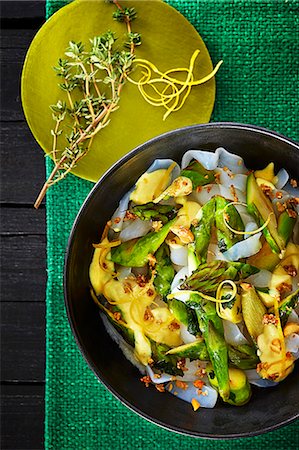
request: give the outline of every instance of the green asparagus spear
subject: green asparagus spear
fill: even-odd
[[[167,355],[174,355],[178,357],[184,358],[188,358],[191,360],[197,360],[197,359],[205,361],[209,360],[209,355],[207,351],[206,345],[203,338],[200,338],[195,341],[190,343],[189,343],[178,346],[180,347],[173,348],[167,352]]]
[[[239,368],[244,370],[256,368],[257,364],[259,363],[259,359],[256,353],[256,349],[253,347],[246,344],[235,346],[228,345],[228,350],[229,358],[232,364]]]
[[[176,215],[178,210],[172,205],[168,205],[156,204],[152,202],[142,205],[137,205],[133,206],[130,210],[133,214],[137,215],[141,220],[149,220],[160,221],[164,224],[173,219]]]
[[[219,393],[223,400],[226,401],[229,399],[230,391],[229,379],[228,366],[228,351],[226,343],[223,336],[218,333],[210,321],[208,325],[208,330],[204,336],[211,362],[217,378],[218,382]]]
[[[193,232],[195,240],[195,250],[198,258],[201,262],[205,262],[207,257],[207,252],[211,237],[212,227],[214,223],[215,206],[215,202],[214,198],[210,199],[202,208],[202,216],[197,225],[192,227],[191,230]]]
[[[187,307],[188,321],[187,329],[189,333],[195,336],[201,335],[198,323],[196,314],[194,310],[190,308]]]
[[[172,281],[174,277],[175,273],[174,269],[171,262],[169,255],[169,249],[166,243],[163,243],[160,247],[155,254],[155,257],[157,261],[156,267],[155,265],[156,275],[154,281],[154,285],[158,293],[164,298],[165,298],[170,291]]]
[[[211,321],[214,327],[219,334],[223,336],[224,334],[223,326],[221,318],[218,315],[216,311],[215,304],[212,302],[202,298],[199,294],[194,293],[190,295],[190,300],[186,301],[187,306],[192,308],[195,310],[200,330],[203,333],[207,331],[207,326],[209,321]]]
[[[226,269],[226,263],[219,261],[213,261],[210,263],[205,263],[200,265],[184,282],[181,287],[183,289],[195,290],[199,290],[203,292],[212,292],[217,289],[219,282],[222,281],[222,276]]]
[[[174,298],[170,300],[168,300],[168,306],[170,310],[176,319],[180,322],[186,326],[188,326],[188,317],[187,306],[183,302]]]
[[[174,223],[176,219],[172,219],[157,232],[152,232],[141,238],[131,240],[123,243],[118,246],[111,249],[111,260],[115,263],[128,267],[143,267],[147,264],[149,255],[154,255],[155,253],[162,244],[166,238],[169,232],[171,227]]]
[[[229,370],[230,390],[230,394],[229,398],[227,402],[232,405],[237,406],[241,406],[245,404],[250,400],[251,396],[251,387],[246,375],[244,371],[236,368],[231,367]]]
[[[290,314],[294,308],[296,308],[299,303],[299,289],[297,289],[297,290],[293,292],[283,300],[282,301],[279,306],[279,313],[282,326],[284,327],[287,321]]]
[[[190,273],[191,273],[198,268],[197,267],[200,265],[200,261],[198,259],[197,254],[196,256],[195,243],[193,242],[188,244],[188,266]]]
[[[277,228],[277,222],[272,203],[269,198],[266,197],[261,188],[257,183],[255,177],[252,172],[247,179],[247,191],[246,196],[247,208],[248,212],[254,216],[260,226],[262,225],[269,219],[267,227],[263,228],[263,233],[273,252],[279,254],[281,250],[285,248],[285,241],[279,234]]]
[[[256,267],[246,263],[238,262],[228,262],[229,268],[233,268],[237,270],[237,278],[234,279],[240,280],[244,279],[252,275],[257,273],[261,270],[260,269]]]
[[[285,246],[286,246],[292,235],[294,227],[296,223],[297,218],[297,214],[295,210],[293,208],[292,210],[294,213],[294,217],[290,217],[289,212],[287,211],[283,211],[280,215],[278,219],[278,225],[277,229],[278,233],[283,241]]]
[[[263,228],[263,234],[271,249],[274,253],[279,254],[280,252],[280,248],[273,236],[268,227],[264,227],[266,228]],[[259,225],[259,226],[263,226],[266,220],[265,221],[257,208],[254,203],[252,203],[247,205],[247,209],[250,214],[254,217]],[[277,239],[281,240],[280,241],[281,245],[282,248],[282,237],[281,239],[279,235]]]
[[[241,218],[236,208],[232,205],[227,206],[230,202],[221,196],[216,196],[210,200],[203,206],[201,219],[199,221],[198,225],[194,226],[192,229],[195,239],[195,247],[197,255],[201,262],[205,262],[207,257],[207,252],[211,237],[212,228],[215,223],[219,249],[223,252],[242,239],[242,236],[234,233],[227,227],[224,221],[224,214],[227,214],[227,220],[232,228],[241,231],[245,229]]]
[[[231,404],[235,406],[242,406],[250,400],[251,394],[251,388],[247,378],[243,370],[232,367],[228,369],[229,377],[229,383],[230,391],[229,398],[224,401]],[[212,386],[219,391],[219,383],[214,370],[209,364],[206,369],[211,386]]]
[[[188,305],[193,307],[196,312],[200,329],[204,338],[209,356],[218,381],[219,388],[219,392],[224,401],[228,400],[230,392],[228,370],[228,349],[224,337],[222,321],[217,314],[215,306],[212,302],[203,299],[197,294],[192,294],[188,303]]]
[[[212,183],[215,181],[215,172],[212,170],[208,170],[203,167],[198,161],[194,160],[186,167],[186,168],[181,171],[181,176],[184,176],[192,180],[193,189],[195,189],[199,186],[203,186],[207,184]]]
[[[184,302],[181,301],[174,298],[175,299],[168,300],[168,305],[170,310],[173,314],[176,319],[184,325],[186,326],[189,333],[195,336],[199,336],[200,332],[196,315],[193,309],[187,307]]]
[[[153,368],[171,375],[178,375],[183,376],[184,374],[183,370],[177,367],[177,363],[181,357],[177,355],[166,354],[171,349],[167,345],[163,344],[150,340],[151,344],[153,364]]]
[[[227,250],[234,245],[234,244],[242,239],[242,235],[234,234],[226,225],[224,219],[224,214],[226,215],[227,221],[232,228],[240,231],[244,231],[244,226],[241,218],[237,210],[234,205],[226,206],[231,202],[220,195],[215,198],[216,206],[215,217],[215,221],[217,232],[218,246],[221,252],[223,252]]]
[[[181,287],[182,289],[193,290],[197,290],[206,293],[215,292],[220,282],[227,279],[234,280],[239,280],[246,278],[250,275],[258,272],[260,270],[251,265],[239,262],[230,262],[215,260],[209,263],[201,264],[184,282]]]

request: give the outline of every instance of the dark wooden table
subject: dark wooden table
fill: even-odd
[[[1,449],[43,449],[45,364],[45,307],[46,261],[45,208],[35,211],[32,205],[45,176],[43,153],[29,131],[23,115],[20,96],[20,78],[22,66],[29,45],[36,32],[45,20],[45,1],[1,1],[1,175],[1,347]]]

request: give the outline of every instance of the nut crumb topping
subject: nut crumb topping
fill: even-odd
[[[296,211],[292,210],[294,209],[287,208],[289,209],[286,209],[288,216],[295,219],[297,218],[297,214]]]
[[[274,197],[272,188],[269,186],[265,184],[261,184],[261,189],[265,195],[271,199]],[[282,197],[278,197],[276,198],[280,198]]]
[[[127,294],[132,292],[132,287],[130,283],[128,282],[124,282],[123,285],[124,292]]]
[[[291,179],[290,182],[291,186],[294,188],[298,187],[298,183],[297,180],[293,179]]]
[[[157,232],[162,228],[162,225],[163,227],[162,221],[153,221],[152,223],[152,227],[156,233]]]
[[[155,255],[149,254],[148,257],[148,259],[150,267],[154,267],[156,265],[157,261],[155,257],[153,256]]]
[[[281,294],[287,293],[292,291],[292,285],[291,285],[288,283],[284,282],[282,283],[277,287],[277,291]]]
[[[262,362],[258,364],[256,369],[257,373],[259,373],[263,370],[267,370],[269,368],[269,364],[266,362],[262,363]]]
[[[188,384],[185,382],[178,380],[177,379],[175,383],[177,387],[181,389],[186,390],[188,389]]]
[[[284,203],[277,202],[276,205],[278,212],[282,213],[282,212],[286,210],[286,204]]]
[[[227,221],[225,222],[229,222],[230,221],[230,217],[228,213],[225,212],[223,215],[225,220]]]
[[[283,266],[284,269],[287,273],[289,275],[292,277],[296,277],[297,275],[297,270],[295,266],[291,264],[292,265],[287,265]]]
[[[299,203],[299,197],[292,197],[288,199],[287,202],[289,206],[297,206]]]
[[[113,316],[116,321],[119,321],[121,318],[121,313],[119,312],[115,312],[114,311]]]
[[[185,358],[180,358],[182,359],[178,360],[176,365],[178,369],[182,369],[185,368],[186,360]]]
[[[154,317],[150,308],[148,307],[146,307],[144,314],[143,320],[146,321],[153,321],[154,319]]]
[[[194,398],[192,398],[191,403],[194,411],[197,411],[200,407],[201,406],[199,402]]]
[[[195,375],[199,377],[199,378],[203,378],[206,374],[206,370],[203,368],[201,368],[195,372]]]
[[[199,380],[195,380],[193,383],[194,387],[199,388],[197,389],[202,389],[202,388],[204,385],[205,384],[202,380],[198,379]]]
[[[278,322],[278,320],[274,314],[265,314],[263,318],[263,319],[262,323],[265,324],[270,324],[270,323],[276,326],[277,326]]]
[[[218,185],[220,182],[220,174],[218,171],[216,174],[215,172],[214,178],[215,176],[215,181]]]
[[[150,376],[142,376],[144,377],[140,378],[140,381],[144,383],[146,385],[144,386],[148,388],[151,383],[151,379]]]
[[[160,392],[165,392],[165,387],[163,383],[159,384],[155,384],[155,388]]]
[[[278,377],[279,379],[280,374],[279,373],[275,373],[273,374],[269,374],[268,377],[270,380],[275,381]]]
[[[281,212],[286,211],[289,216],[289,217],[297,219],[297,213],[294,208],[299,204],[299,198],[295,197],[291,197],[293,198],[290,198],[283,203],[277,202],[276,206],[278,211],[278,212],[283,213]]]
[[[172,331],[180,329],[180,324],[174,320],[174,321],[171,322],[168,326],[168,328]]]
[[[146,285],[148,281],[145,275],[143,274],[138,274],[136,278],[136,281],[139,287],[145,287],[145,285]]]
[[[230,190],[232,195],[235,202],[238,202],[239,200],[237,195],[236,192],[234,185],[230,185]]]
[[[136,214],[131,212],[132,211],[127,210],[125,214],[124,221],[133,220],[134,220],[138,217],[137,216]]]

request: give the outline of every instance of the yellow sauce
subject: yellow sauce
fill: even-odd
[[[167,307],[152,308],[153,321],[148,321],[144,320],[144,316],[146,308],[152,305],[156,294],[151,281],[144,287],[140,287],[134,278],[122,281],[117,280],[113,277],[114,271],[114,263],[109,260],[109,253],[106,258],[105,261],[107,267],[103,268],[100,264],[102,254],[106,251],[105,247],[102,248],[96,248],[93,257],[89,272],[90,280],[96,295],[103,294],[106,299],[111,303],[117,305],[121,312],[123,318],[126,322],[127,326],[133,330],[135,341],[135,354],[141,363],[147,365],[151,355],[151,345],[147,336],[151,338],[155,341],[172,347],[181,345],[180,328],[172,327],[171,323],[176,321],[174,317]],[[132,305],[137,306],[133,311]]]

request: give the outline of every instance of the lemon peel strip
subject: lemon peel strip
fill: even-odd
[[[167,70],[166,72],[162,72],[151,62],[142,58],[137,58],[133,61],[137,66],[146,70],[146,72],[142,71],[142,77],[137,81],[127,76],[128,81],[137,86],[140,93],[144,99],[146,101],[153,106],[163,106],[166,110],[163,116],[164,121],[173,112],[179,111],[185,103],[190,93],[193,86],[197,86],[206,82],[213,78],[219,69],[223,61],[219,61],[211,73],[200,79],[194,80],[193,72],[195,61],[201,50],[195,50],[190,59],[189,68],[181,67]],[[180,72],[186,72],[186,79],[183,81],[169,75]],[[149,86],[157,95],[157,97],[152,95],[145,90],[145,86]],[[160,90],[156,85],[159,84],[165,84],[166,86]],[[151,76],[156,73],[158,77],[154,78]],[[166,93],[168,89],[172,89],[170,93]],[[182,100],[180,97],[184,92]]]
[[[199,295],[206,300],[212,301],[212,302],[221,304],[230,302],[235,296],[237,292],[237,290],[236,286],[233,282],[232,280],[225,280],[219,284],[217,291],[218,291],[220,285],[233,283],[235,286],[232,291],[231,297],[227,299],[217,298],[217,294],[216,293],[216,298],[195,290],[180,290],[174,293],[167,295],[167,298],[170,299],[176,298],[177,295],[190,294],[197,294]]]
[[[266,228],[269,223],[271,219],[271,216],[275,213],[271,212],[270,212],[267,219],[262,226],[256,229],[257,230],[247,231],[243,231],[237,230],[231,227],[228,222],[226,216],[226,209],[231,205],[239,205],[247,207],[247,203],[237,202],[230,202],[224,207],[223,212],[223,219],[226,227],[235,234],[240,235],[252,235],[256,234]]]
[[[218,316],[224,319],[226,317],[222,314],[221,309],[221,304],[224,303],[231,301],[236,297],[237,293],[237,287],[235,283],[231,280],[227,279],[227,280],[222,281],[219,285],[216,292],[216,297],[217,301],[216,305],[216,309]],[[228,294],[230,294],[230,298],[225,302],[221,299],[223,286],[229,284],[232,288],[231,292]]]

